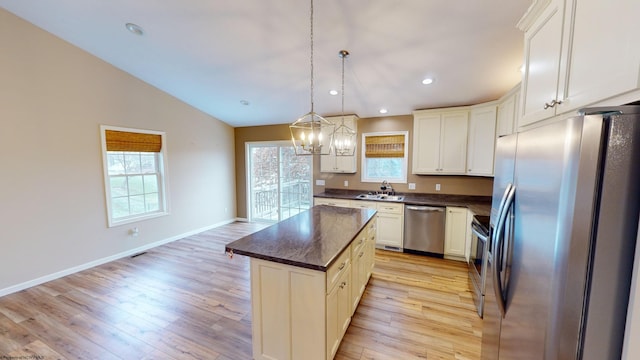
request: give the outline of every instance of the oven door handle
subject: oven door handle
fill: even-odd
[[[479,225],[473,222],[472,221],[471,226],[473,234],[479,238],[481,240],[486,243],[488,239],[488,235],[485,231],[481,229]]]

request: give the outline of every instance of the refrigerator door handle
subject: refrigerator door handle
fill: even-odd
[[[509,183],[505,192],[505,196],[501,202],[502,206],[499,212],[499,216],[496,227],[495,237],[493,240],[493,247],[492,251],[493,259],[493,277],[494,291],[501,314],[504,317],[506,313],[506,304],[505,291],[500,273],[504,265],[504,245],[506,220],[509,213],[509,208],[512,206],[515,196],[516,187]]]

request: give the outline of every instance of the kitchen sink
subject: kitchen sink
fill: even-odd
[[[385,201],[403,201],[405,196],[399,195],[377,194],[361,194],[355,197],[358,199],[370,200]]]

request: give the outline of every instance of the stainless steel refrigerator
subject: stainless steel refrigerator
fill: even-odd
[[[640,196],[640,105],[612,108],[594,108],[582,110],[585,114],[498,139],[497,143],[491,225],[491,239],[483,327],[482,360],[505,359],[620,359],[622,348],[638,223]]]

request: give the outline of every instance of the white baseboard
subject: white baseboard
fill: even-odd
[[[238,219],[231,219],[222,222],[194,230],[168,238],[151,243],[123,252],[99,259],[67,269],[18,284],[0,290],[0,297],[13,293],[38,285],[78,272],[100,265],[142,252],[168,243],[194,235],[211,229],[237,221],[243,221]]]

